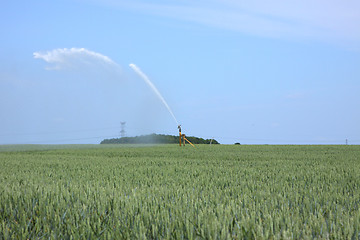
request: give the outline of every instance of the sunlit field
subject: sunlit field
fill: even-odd
[[[25,145],[21,146],[0,146],[0,239],[175,239],[360,239],[360,146],[254,146],[204,145],[180,147],[176,145],[141,146],[131,145]]]

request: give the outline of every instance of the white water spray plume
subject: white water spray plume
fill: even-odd
[[[75,69],[84,66],[94,66],[94,65],[98,66],[99,64],[104,66],[119,67],[115,62],[108,57],[98,53],[88,50],[84,48],[64,48],[62,49],[55,49],[50,51],[42,52],[34,52],[33,54],[34,58],[38,59],[42,59],[45,61],[55,65],[52,67],[46,67],[47,70]]]
[[[139,67],[137,67],[134,63],[133,65],[132,63],[128,65],[143,79],[153,91],[162,102],[165,106],[175,121],[177,125],[179,125],[177,120],[171,109],[161,94],[155,86],[145,74],[141,71]]]

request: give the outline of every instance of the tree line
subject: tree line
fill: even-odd
[[[144,135],[132,137],[126,137],[109,139],[105,139],[99,144],[174,144],[179,143],[179,136],[168,135],[160,134],[152,134],[148,135]],[[197,137],[190,136],[185,138],[189,139],[188,140],[194,144],[219,144],[219,142],[214,139],[205,139]]]

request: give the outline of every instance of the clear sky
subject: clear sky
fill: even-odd
[[[157,0],[153,1],[137,0],[43,0],[25,1],[14,0],[2,2],[0,9],[0,144],[65,143],[98,143],[105,138],[119,137],[121,122],[126,121],[125,131],[127,136],[152,133],[177,134],[177,125],[165,106],[149,86],[128,64],[134,63],[146,74],[168,103],[185,134],[206,138],[216,138],[220,143],[231,144],[238,142],[245,144],[344,144],[347,138],[349,144],[360,144],[360,2],[356,0],[246,1],[224,0]]]

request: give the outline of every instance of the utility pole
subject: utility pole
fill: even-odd
[[[126,136],[125,126],[126,122],[121,122],[121,126],[120,137],[122,138]]]
[[[348,139],[346,139],[346,145],[348,145]]]

